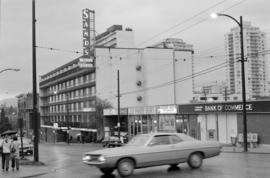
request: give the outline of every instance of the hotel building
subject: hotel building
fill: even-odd
[[[76,139],[82,141],[93,141],[96,132],[95,111],[95,70],[92,68],[86,68],[80,61],[80,57],[70,62],[61,66],[46,74],[41,76],[39,85],[40,91],[40,104],[41,124],[41,128],[43,133],[43,140],[52,142],[55,141],[67,141],[67,131],[69,132],[70,140]]]

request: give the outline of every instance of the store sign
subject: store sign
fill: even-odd
[[[53,127],[55,128],[58,128],[58,123],[53,123]]]
[[[79,67],[82,68],[92,68],[93,66],[94,59],[92,58],[80,58],[78,64]]]
[[[158,114],[176,114],[177,112],[177,107],[174,105],[169,105],[167,106],[159,106],[158,111],[157,109]]]
[[[242,102],[225,102],[223,103],[213,103],[199,104],[195,104],[179,105],[179,113],[190,113],[215,112],[231,112],[242,113],[243,111],[243,106]],[[250,101],[246,103],[246,111],[250,113],[270,113],[270,101],[254,101],[250,102]]]
[[[88,9],[83,9],[82,11],[83,27],[83,53],[84,57],[89,58],[90,58],[90,10]]]
[[[104,117],[105,116],[109,116],[118,115],[118,109],[114,109],[112,108],[110,109],[104,109],[103,112]],[[128,113],[127,108],[121,108],[120,111],[120,115],[127,115]]]
[[[195,107],[194,111],[198,111],[211,112],[224,112],[228,111],[226,112],[233,111],[242,111],[243,109],[243,105],[241,104],[219,104],[217,105],[213,104],[214,105],[197,106]],[[248,111],[252,111],[252,104],[246,104],[246,110]]]
[[[150,107],[144,107],[143,110],[144,110],[143,114],[148,115],[153,115],[157,113],[157,107],[153,106],[148,106]]]
[[[135,107],[133,108],[128,108],[128,115],[140,115],[144,114],[144,108],[142,107]]]
[[[106,116],[113,115],[117,115],[117,110],[115,109],[104,109],[103,111],[103,115]]]

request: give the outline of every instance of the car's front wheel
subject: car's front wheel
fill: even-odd
[[[189,166],[193,169],[195,169],[200,168],[203,162],[203,157],[201,153],[194,153],[190,155],[188,159],[188,162],[187,162]]]
[[[112,168],[100,168],[100,170],[103,174],[108,175],[109,175],[115,170]]]
[[[134,161],[130,159],[126,158],[121,160],[120,160],[117,165],[117,168],[118,172],[122,177],[126,177],[132,175],[133,172],[135,167]]]

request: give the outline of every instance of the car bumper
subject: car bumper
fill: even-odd
[[[114,167],[113,164],[109,164],[105,162],[91,161],[83,161],[83,163],[89,166],[95,166],[93,167],[103,168]]]

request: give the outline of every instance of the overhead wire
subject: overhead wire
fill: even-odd
[[[149,90],[151,90],[167,86],[175,83],[179,83],[188,80],[193,79],[200,76],[216,71],[226,67],[230,64],[227,61],[210,67],[202,70],[193,74],[185,76],[185,77],[178,78],[178,79],[163,83],[161,83],[161,84],[146,88],[134,90],[133,91],[121,92],[121,96],[125,95],[134,94],[132,93],[137,93]],[[266,51],[261,51],[260,54],[270,54],[270,50],[264,50]],[[232,63],[236,63],[240,61],[236,59],[240,59],[240,57],[236,57],[234,62]],[[116,96],[112,97],[107,98],[107,99],[111,99],[115,97]],[[250,54],[247,54],[247,56],[245,58],[249,57]]]
[[[189,21],[213,8],[218,6],[223,3],[227,1],[228,0],[224,0],[222,1],[217,3],[203,10],[189,18],[188,18],[173,26],[169,28],[164,31],[157,34],[147,40],[144,41],[139,44],[141,44],[145,43],[151,40],[156,37],[162,35],[160,34],[165,33],[183,24],[184,24]],[[74,53],[78,54],[82,54],[83,53],[75,50],[67,50],[55,48],[49,47],[39,46],[35,46],[38,48],[53,50],[58,51]],[[180,31],[177,32],[177,34],[181,32],[185,31],[190,28],[208,19],[209,18],[201,20],[201,21],[191,25],[190,26],[185,28]],[[228,10],[248,0],[243,0],[229,7],[222,11],[221,12]],[[129,55],[125,56],[128,57],[129,57]],[[125,58],[124,55],[123,58]],[[174,33],[173,35],[175,35]]]
[[[172,26],[161,32],[160,32],[144,41],[138,44],[139,47],[140,45],[150,41],[159,36],[170,31],[175,28],[186,23],[191,20],[195,18],[196,17],[197,17],[213,8],[218,6],[227,1],[228,0],[224,0],[222,1],[217,3],[207,8],[192,16],[180,22],[175,25]]]

